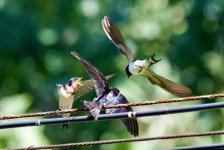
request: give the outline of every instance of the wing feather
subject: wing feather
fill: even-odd
[[[81,87],[80,85],[75,92],[74,91],[73,96],[75,93],[75,100],[84,95],[95,89],[95,87],[94,80],[90,79],[92,80],[88,80],[82,81]],[[106,76],[107,81],[108,80],[115,76],[115,74],[110,75]]]
[[[84,58],[79,55],[79,54],[74,51],[70,53],[79,60],[84,66],[90,77],[93,79],[96,92],[97,96],[99,96],[103,94],[108,88],[108,84],[106,79],[102,74],[101,72],[100,72],[91,64]]]
[[[178,83],[176,83],[170,80],[158,75],[152,71],[148,69],[143,72],[143,76],[147,77],[149,81],[153,84],[155,84],[159,86],[169,92],[175,95],[183,97],[184,96],[188,96],[192,94],[192,92],[189,88]]]
[[[134,58],[132,52],[130,51],[126,45],[126,44],[122,35],[119,29],[113,21],[107,16],[105,16],[102,20],[102,26],[104,31],[107,36],[118,48],[121,53],[126,56],[129,62],[134,60]]]
[[[128,131],[129,132],[136,137],[137,136],[139,135],[139,130],[138,123],[136,118],[124,118],[126,119],[121,119],[122,122],[126,127]],[[106,113],[115,113],[128,112],[133,111],[132,107],[128,106],[129,107],[124,107],[109,109],[106,110]],[[115,104],[124,104],[128,103],[128,101],[121,93],[118,97],[118,101],[116,101],[117,103]]]

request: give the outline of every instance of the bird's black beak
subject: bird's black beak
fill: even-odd
[[[132,75],[129,70],[129,65],[128,65],[125,70],[126,72],[127,77],[128,75],[128,78]]]
[[[157,59],[154,57],[158,54],[156,53],[152,55],[149,59],[150,65],[148,66],[150,66],[157,63],[158,62],[162,60],[163,59]]]

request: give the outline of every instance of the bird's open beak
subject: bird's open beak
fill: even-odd
[[[72,82],[72,86],[74,90],[78,88],[78,87],[82,85],[82,80],[81,82],[82,78],[83,77],[80,77],[76,79],[75,82]]]
[[[83,77],[81,77],[77,79],[77,83],[76,84],[80,86],[83,84],[81,82],[82,78]]]
[[[150,63],[149,66],[150,66],[157,63],[158,62],[162,60],[163,59],[157,59],[154,57],[158,54],[156,53],[154,54],[150,57],[148,58],[150,59],[148,59]]]

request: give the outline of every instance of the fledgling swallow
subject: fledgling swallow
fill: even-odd
[[[102,26],[104,31],[107,36],[118,48],[120,52],[121,53],[126,56],[127,60],[128,58],[129,63],[125,70],[128,77],[132,75],[141,75],[147,78],[151,83],[159,86],[169,92],[177,96],[188,96],[192,94],[192,91],[188,88],[178,83],[176,83],[159,75],[158,75],[149,69],[150,66],[156,63],[162,59],[158,60],[157,60],[153,57],[157,54],[155,54],[148,59],[142,60],[136,60],[133,55],[132,53],[127,46],[122,35],[120,31],[116,25],[108,16],[105,16],[102,20]]]
[[[82,81],[82,78],[80,77],[74,77],[69,80],[68,83],[64,84],[56,84],[58,88],[58,92],[60,97],[59,98],[59,108],[62,110],[66,110],[71,109],[74,101],[80,97],[86,94],[91,91],[95,88],[94,85],[94,81],[92,80],[88,80]],[[70,113],[66,113],[62,114],[62,117],[69,117],[70,115]],[[68,129],[68,124],[63,124],[63,129]],[[114,74],[106,77],[108,79],[109,79],[114,76]]]
[[[104,105],[108,105],[113,104],[111,105],[119,104],[123,104],[128,103],[128,101],[120,92],[117,88],[109,88],[108,83],[106,79],[102,73],[98,71],[95,67],[77,53],[73,51],[73,52],[70,53],[79,60],[84,66],[89,75],[94,81],[96,94],[98,95],[92,100],[94,101],[84,101],[84,105],[89,109],[95,120],[97,120],[101,109]],[[134,136],[138,136],[139,132],[137,119],[135,118],[130,118],[126,119],[121,119],[121,120],[124,124],[129,132]],[[108,109],[107,108],[106,113],[112,113],[129,112],[134,110],[129,106],[130,107],[125,107]]]

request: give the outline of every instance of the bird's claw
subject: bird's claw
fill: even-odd
[[[152,55],[149,59],[150,64],[148,65],[150,66],[157,63],[158,62],[162,60],[163,59],[157,59],[153,58],[158,54],[156,53]]]

